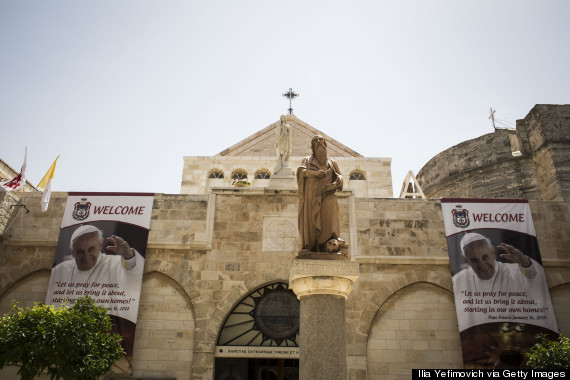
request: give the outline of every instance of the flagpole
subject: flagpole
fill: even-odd
[[[20,210],[17,211],[21,212],[21,208],[25,208],[27,201],[24,204],[25,198],[25,191],[26,179],[25,172],[27,161],[27,148],[26,146],[24,160],[19,174],[10,181],[6,183],[2,183],[3,187],[7,185],[7,191],[16,190],[18,186],[22,186],[22,193],[21,200],[20,204],[12,205],[9,207],[20,206]],[[23,236],[23,221],[24,215],[22,213],[20,218],[21,222],[20,231],[20,240]],[[18,216],[16,212],[15,217],[5,230],[4,233],[7,234],[8,230],[17,219]],[[36,190],[35,188],[32,189]]]

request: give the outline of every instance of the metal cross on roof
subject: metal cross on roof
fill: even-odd
[[[492,120],[492,124],[494,129],[497,129],[495,125],[495,123],[494,114],[496,110],[493,110],[491,106],[490,110],[490,114],[488,118]]]
[[[292,100],[300,95],[296,93],[290,87],[289,91],[281,95],[284,97],[288,98],[289,100],[289,110],[288,108],[289,114],[293,114],[292,104]]]

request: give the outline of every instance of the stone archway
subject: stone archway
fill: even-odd
[[[399,289],[382,304],[373,320],[368,334],[366,355],[367,361],[367,378],[371,380],[390,379],[409,379],[412,368],[462,368],[463,363],[454,302],[453,294],[436,285],[423,282],[418,282]]]
[[[133,376],[138,377],[172,377],[182,380],[191,378],[194,358],[195,332],[195,322],[194,311],[187,293],[179,284],[164,274],[157,272],[145,273],[143,278],[134,346],[133,363]]]
[[[10,311],[15,301],[17,302],[17,306],[24,308],[33,307],[35,302],[45,303],[46,294],[50,276],[50,270],[41,269],[26,274],[22,277],[10,283],[10,285],[5,287],[3,294],[0,297],[0,316]],[[5,366],[0,372],[0,378],[5,379],[18,379],[21,377],[17,373],[19,366]]]
[[[453,292],[451,278],[449,274],[445,274],[433,271],[406,271],[396,278],[382,283],[366,305],[363,310],[361,317],[358,322],[357,329],[360,334],[367,336],[372,322],[377,312],[384,302],[393,294],[399,290],[407,286],[415,283],[424,282],[438,286],[452,293]]]
[[[551,299],[555,313],[557,324],[560,331],[564,336],[570,336],[570,283],[565,283],[556,286],[550,289],[550,293]]]
[[[239,379],[254,379],[296,380],[299,376],[298,346],[299,318],[299,301],[295,295],[288,287],[288,282],[281,281],[271,283],[255,288],[242,297],[238,303],[234,305],[222,324],[216,342],[214,379],[218,380]]]
[[[49,270],[38,270],[27,274],[21,278],[11,283],[11,285],[5,288],[3,293],[0,297],[0,314],[6,314],[11,308],[12,300],[17,300],[18,306],[24,308],[29,307],[33,307],[35,302],[45,302],[47,288],[50,277],[50,273]]]
[[[414,284],[421,284],[430,285],[448,294],[452,297],[452,286],[450,274],[431,270],[429,271],[415,271],[411,270],[402,273],[396,277],[389,280],[378,283],[373,294],[360,310],[352,310],[358,313],[359,317],[357,320],[349,321],[347,328],[348,340],[349,372],[350,376],[357,378],[366,378],[368,370],[367,367],[367,351],[368,339],[373,322],[378,312],[382,306],[389,298],[400,290]]]
[[[566,336],[570,336],[570,269],[565,268],[563,269],[559,269],[553,272],[547,271],[547,282],[549,286],[549,291],[558,327],[561,333]]]

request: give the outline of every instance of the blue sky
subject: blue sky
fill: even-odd
[[[492,132],[488,108],[496,109],[495,118],[512,127],[536,104],[568,104],[570,99],[570,22],[570,2],[563,0],[526,1],[522,0],[274,1],[175,1],[115,0],[82,1],[4,0],[0,2],[0,98],[1,158],[19,170],[26,145],[28,149],[28,179],[36,185],[56,157],[61,154],[52,187],[56,191],[119,191],[179,193],[183,156],[212,156],[274,122],[287,111],[288,103],[281,95],[291,87],[300,95],[293,104],[296,116],[363,155],[371,157],[391,157],[395,197],[408,170],[417,173],[432,156],[460,142]]]

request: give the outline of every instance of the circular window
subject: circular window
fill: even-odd
[[[279,340],[294,338],[299,329],[299,301],[293,291],[284,290],[274,290],[266,293],[261,297],[257,299],[256,306],[253,312],[255,323],[254,327],[258,328],[267,338]]]

